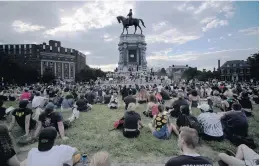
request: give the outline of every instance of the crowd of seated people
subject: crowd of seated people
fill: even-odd
[[[252,101],[254,104],[257,97],[256,88],[252,89],[248,87],[235,86],[228,87],[223,84],[219,86],[215,85],[208,86],[190,85],[181,84],[177,85],[130,86],[108,86],[104,87],[96,86],[89,87],[82,85],[68,85],[70,86],[54,85],[41,87],[33,86],[29,88],[26,87],[20,88],[21,95],[16,98],[19,103],[19,108],[13,110],[10,115],[12,120],[7,131],[12,131],[16,122],[24,132],[27,139],[34,139],[39,138],[39,147],[43,132],[53,133],[53,138],[50,139],[49,149],[42,151],[38,149],[32,149],[29,154],[43,157],[38,160],[47,160],[42,154],[46,152],[52,153],[54,142],[57,136],[63,140],[67,140],[65,129],[69,128],[74,121],[80,117],[79,112],[89,112],[94,104],[107,104],[110,109],[119,109],[119,92],[122,97],[125,107],[123,130],[122,134],[127,138],[136,138],[141,134],[143,126],[149,128],[153,136],[159,139],[170,139],[172,132],[179,137],[179,145],[181,149],[185,154],[175,159],[171,159],[166,165],[174,165],[175,162],[180,163],[193,164],[192,160],[198,160],[198,164],[212,164],[210,161],[196,153],[195,148],[197,145],[197,137],[209,141],[221,141],[227,138],[238,146],[244,139],[248,138],[248,118],[253,115],[252,110],[253,110]],[[137,105],[147,103],[147,109],[142,113],[146,116],[152,118],[150,123],[146,125],[141,121],[142,117],[136,110]],[[63,164],[70,164],[75,163],[79,160],[75,149],[70,153],[64,154]],[[229,155],[220,154],[222,162],[228,164],[233,158]],[[3,119],[6,115],[6,109],[3,105],[2,99],[0,102],[0,114]],[[62,113],[55,111],[58,109],[65,111],[70,111],[71,115],[68,119],[64,119]],[[26,165],[34,165],[40,162],[29,157]],[[174,98],[170,107],[166,107],[164,100],[168,100]],[[197,107],[201,114],[194,116],[192,110]],[[170,122],[170,116],[176,119],[176,125]],[[249,158],[240,156],[235,158],[239,160],[245,160]],[[201,97],[208,100],[204,104]],[[228,156],[232,159],[227,161]],[[35,130],[34,134],[30,131]],[[43,142],[49,139],[45,138]],[[240,151],[241,147],[237,149]],[[248,144],[249,147],[253,147]]]

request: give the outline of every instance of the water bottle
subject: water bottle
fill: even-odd
[[[89,165],[88,164],[88,158],[86,154],[83,154],[81,158],[81,163],[85,166]]]

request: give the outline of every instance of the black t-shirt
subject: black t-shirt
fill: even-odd
[[[4,147],[1,147],[0,152],[0,157],[1,155],[0,160],[0,165],[3,166],[8,166],[7,162],[9,162],[7,161],[15,155],[17,154],[15,153],[14,149],[11,149],[11,152],[8,154],[4,152],[4,149],[1,149]]]
[[[86,99],[79,99],[76,103],[76,104],[78,108],[76,108],[80,111],[84,110],[85,108],[86,110],[87,103],[88,103]]]
[[[30,129],[33,129],[35,127],[36,123],[36,121],[32,119],[32,115],[33,113],[31,109],[27,108],[21,109],[23,108],[17,108],[19,109],[15,109],[12,114],[14,116],[15,116],[16,121],[22,129],[25,129],[25,118],[27,115],[31,115],[30,124]]]
[[[124,116],[124,128],[131,129],[138,129],[138,121],[142,119],[141,118],[140,114],[136,113],[138,112],[132,111],[127,111]]]
[[[53,112],[50,114],[46,114],[44,111],[39,117],[39,121],[43,122],[42,123],[42,125],[44,128],[49,127],[55,127],[58,132],[59,132],[58,126],[58,122],[62,121],[63,118],[62,117],[58,112]]]
[[[0,120],[6,119],[4,118],[6,114],[6,112],[5,114],[6,108],[2,107],[0,107]]]
[[[195,156],[197,157],[191,156],[182,155],[177,157],[176,157],[169,160],[165,165],[166,166],[213,166],[212,162],[207,158],[205,157],[199,156]]]
[[[124,100],[125,104],[128,105],[130,103],[136,103],[136,99],[131,95],[130,95],[124,98]]]

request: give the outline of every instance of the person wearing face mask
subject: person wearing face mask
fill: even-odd
[[[197,166],[202,165],[209,166],[213,166],[213,164],[211,160],[209,158],[201,156],[196,152],[196,148],[198,144],[199,140],[199,138],[198,134],[196,130],[188,127],[181,127],[179,136],[178,141],[178,145],[182,153],[182,155],[172,158],[164,165],[167,166],[179,166],[188,165]]]

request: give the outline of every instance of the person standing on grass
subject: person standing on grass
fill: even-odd
[[[158,106],[159,114],[154,116],[153,120],[153,124],[149,123],[151,124],[148,125],[153,135],[154,136],[159,139],[169,139],[171,135],[172,131],[173,133],[174,131],[177,136],[179,133],[177,129],[176,130],[176,126],[170,123],[167,115],[163,114],[164,110],[164,106],[162,105],[160,105]]]
[[[211,160],[205,157],[201,156],[196,152],[196,148],[198,144],[199,140],[199,138],[198,134],[196,130],[188,127],[182,127],[180,130],[180,132],[178,140],[178,145],[182,153],[182,155],[173,158],[168,161],[165,165],[166,166],[182,166],[186,165],[193,166],[202,166],[200,165],[207,166],[213,166],[213,164]]]

